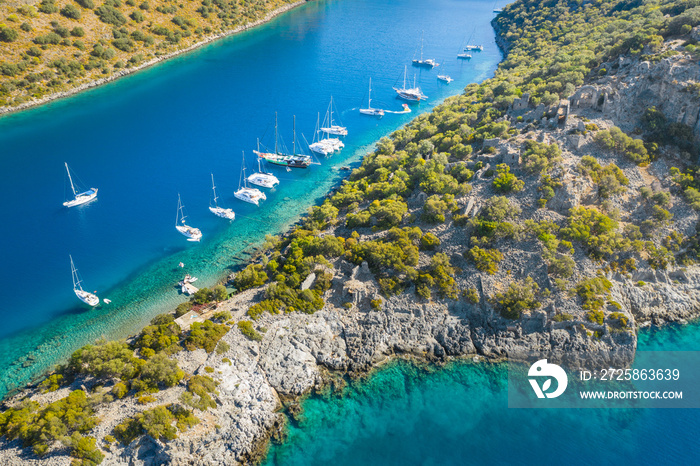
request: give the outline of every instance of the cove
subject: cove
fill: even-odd
[[[303,410],[300,422],[290,422],[287,440],[281,445],[271,446],[265,465],[352,465],[356,464],[377,465],[550,464],[698,464],[700,453],[694,446],[700,426],[700,419],[693,409],[509,409],[507,398],[507,367],[503,364],[478,363],[462,360],[441,367],[419,366],[403,361],[395,361],[376,371],[365,380],[352,383],[339,394],[310,397],[302,403]],[[638,351],[700,351],[700,323],[685,326],[673,326],[640,331]]]
[[[0,305],[0,397],[56,364],[77,348],[99,338],[120,338],[133,333],[155,316],[185,300],[173,286],[186,272],[199,277],[200,286],[212,285],[248,257],[243,253],[262,241],[266,234],[281,234],[343,178],[340,166],[357,164],[375,141],[472,83],[491,77],[501,57],[489,22],[493,15],[491,2],[458,0],[323,0],[308,3],[260,27],[211,44],[141,72],[75,96],[0,119],[0,194],[4,200],[1,221],[9,233],[0,244],[0,280],[7,290]],[[311,141],[318,111],[322,117],[332,94],[339,111],[338,117],[350,132],[343,153],[320,159],[320,165],[291,172],[272,168],[282,182],[259,208],[235,200],[232,193],[238,186],[242,151],[246,151],[248,168],[254,166],[253,150],[258,138],[271,142],[275,112],[279,112],[279,132],[290,146],[293,114],[298,134]],[[391,87],[401,83],[404,65],[429,97],[409,114],[386,116],[380,120],[358,114],[358,109],[367,104],[368,80],[372,78],[372,106],[398,111],[402,107]],[[66,186],[63,163],[68,162],[87,186],[100,188],[97,200],[83,207],[62,208]],[[89,310],[73,296],[68,255],[71,254],[84,279],[85,288],[113,302]],[[174,228],[178,193],[186,206],[189,224],[203,230],[202,243],[188,243]],[[208,212],[210,198],[210,172],[216,177],[220,203],[235,210],[237,219],[231,224]],[[410,67],[411,59],[419,55],[421,31],[425,38],[424,53],[442,64],[433,70]],[[485,47],[468,62],[455,58],[468,39]],[[447,86],[436,80],[437,73],[447,73],[456,80]]]

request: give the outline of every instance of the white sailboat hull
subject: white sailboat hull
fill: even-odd
[[[235,192],[234,195],[237,198],[245,202],[253,204],[257,206],[259,205],[260,200],[266,200],[266,195],[258,189],[252,188],[244,187]]]
[[[363,109],[362,108],[358,111],[362,114],[374,116],[384,116],[384,110],[382,109],[377,109],[373,108]]]
[[[95,295],[85,291],[81,289],[73,289],[76,295],[81,301],[90,306],[94,307],[99,304],[99,298]]]
[[[259,173],[261,172],[250,175],[247,179],[247,181],[252,184],[266,188],[273,188],[279,183],[279,179],[273,175],[266,173]]]
[[[348,133],[347,128],[341,126],[335,125],[333,125],[329,127],[324,127],[320,128],[320,132],[321,131],[328,134],[346,136]]]
[[[218,207],[209,207],[209,210],[215,215],[219,217],[228,219],[233,220],[235,219],[235,214],[232,209],[228,208]]]
[[[176,228],[181,234],[188,238],[188,241],[195,241],[197,242],[201,240],[202,234],[200,230],[196,228],[190,227],[186,225],[177,225]]]
[[[95,199],[97,196],[98,188],[93,188],[83,193],[77,194],[73,200],[67,201],[62,204],[66,207],[71,207],[81,205],[89,202]]]

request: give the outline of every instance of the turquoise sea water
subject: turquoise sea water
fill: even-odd
[[[454,362],[443,368],[419,367],[401,360],[381,369],[364,381],[353,383],[340,394],[312,397],[303,402],[303,420],[290,423],[288,440],[282,445],[272,446],[266,465],[408,465],[521,464],[610,464],[700,464],[700,451],[697,447],[697,436],[700,431],[700,417],[695,409],[509,409],[507,399],[507,370],[504,364]],[[685,327],[668,327],[640,332],[639,351],[700,351],[700,325],[696,323]]]
[[[324,0],[311,2],[264,25],[97,89],[32,110],[0,118],[0,161],[3,239],[0,243],[0,281],[5,291],[0,303],[0,396],[63,359],[77,347],[101,337],[124,337],[147,323],[152,316],[185,301],[172,286],[187,272],[199,277],[198,285],[212,285],[245,257],[242,252],[263,240],[265,233],[280,234],[341,180],[340,166],[357,163],[375,141],[469,84],[491,76],[501,57],[490,25],[492,2],[468,0]],[[237,201],[232,195],[238,184],[242,150],[246,151],[250,168],[257,137],[271,142],[275,110],[279,113],[280,133],[291,144],[292,116],[296,115],[297,130],[311,140],[318,113],[322,116],[333,94],[341,120],[350,130],[344,151],[304,171],[274,170],[282,183],[259,208]],[[372,78],[374,107],[397,110],[402,108],[391,87],[400,81],[405,64],[430,98],[406,115],[387,115],[381,120],[360,115],[356,109],[366,105],[368,79]],[[64,162],[68,162],[87,186],[100,188],[97,200],[83,207],[63,209],[65,187]],[[68,254],[72,255],[88,289],[113,302],[90,310],[73,295]],[[188,243],[174,228],[178,192],[182,195],[191,225],[201,228],[204,236],[200,244]],[[221,204],[235,209],[238,218],[230,224],[208,212],[211,172],[215,174]],[[434,70],[412,68],[410,62],[419,52],[421,31],[425,38],[425,55],[443,63]],[[455,56],[471,34],[473,42],[486,47],[469,62],[459,61]],[[447,86],[435,80],[438,72],[450,74],[456,80]],[[176,268],[180,260],[186,264],[185,270]]]

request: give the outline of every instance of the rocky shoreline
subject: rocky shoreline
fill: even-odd
[[[115,72],[108,77],[102,78],[81,84],[69,90],[55,93],[14,106],[10,106],[0,107],[0,115],[10,114],[48,103],[52,101],[75,95],[83,91],[103,85],[155,65],[159,63],[189,52],[208,44],[218,40],[261,25],[290,10],[306,3],[312,0],[300,0],[276,9],[270,12],[262,19],[242,25],[227,31],[207,36],[202,40],[186,48],[157,57],[147,61],[137,66],[123,69]]]

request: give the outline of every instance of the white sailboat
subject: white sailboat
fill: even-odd
[[[247,182],[248,181],[245,175],[245,157],[243,152],[241,174],[239,182],[239,188],[234,194],[235,197],[243,201],[254,204],[258,206],[260,200],[266,200],[266,195],[258,189],[248,187]]]
[[[433,68],[439,65],[434,59],[423,59],[423,31],[421,34],[421,48],[420,59],[417,60],[415,59],[412,60],[413,65],[416,66],[428,67]]]
[[[98,189],[96,188],[90,188],[89,190],[82,192],[78,192],[74,184],[69,167],[68,167],[67,163],[64,163],[68,176],[71,188],[73,195],[73,199],[64,202],[63,205],[66,207],[71,207],[87,203],[95,199],[97,195]]]
[[[278,144],[278,138],[277,113],[275,113],[275,144],[274,153],[266,152],[262,152],[258,149],[253,151],[259,158],[263,158],[268,162],[277,165],[286,167],[288,172],[292,168],[298,168],[307,169],[311,164],[315,164],[310,156],[302,154],[295,154],[296,148],[295,118],[294,116],[293,145],[293,149],[292,154],[284,154],[279,151]]]
[[[457,58],[463,59],[467,59],[468,60],[472,58],[472,55],[469,53],[458,53],[457,56]]]
[[[258,172],[250,175],[247,179],[249,183],[259,186],[267,188],[272,188],[279,184],[279,179],[275,176],[270,173],[265,172],[262,166],[260,157],[258,160]],[[259,139],[258,141],[258,153],[259,151]]]
[[[473,51],[477,51],[479,52],[483,51],[483,45],[466,45],[464,49],[465,52]]]
[[[438,75],[437,78],[439,80],[449,84],[449,83],[453,81],[453,77],[452,79],[449,75],[444,74],[442,75]]]
[[[71,265],[72,276],[73,284],[73,288],[76,295],[81,301],[88,305],[93,307],[99,305],[99,298],[94,294],[87,292],[82,289],[81,283],[82,281],[75,266],[71,256],[69,254]]]
[[[414,77],[414,88],[406,88],[406,76],[407,68],[405,67],[403,79],[403,88],[399,89],[395,87],[393,88],[397,93],[399,98],[409,101],[416,102],[427,99],[427,96],[423,94],[420,88],[415,86],[415,74]]]
[[[229,208],[225,208],[218,206],[218,201],[217,203],[218,198],[215,190],[215,186],[214,182],[213,173],[211,174],[212,182],[212,188],[214,196],[213,201],[214,205],[209,207],[209,210],[215,215],[219,217],[224,218],[231,220],[235,220],[235,214],[233,210]]]
[[[331,95],[331,98],[326,115],[324,118],[323,125],[319,130],[325,133],[333,135],[346,136],[348,133],[347,128],[339,125],[335,125],[333,119],[333,98]]]
[[[338,137],[330,137],[329,133],[325,131],[322,135],[322,130],[319,123],[320,115],[317,115],[317,123],[313,142],[309,145],[309,149],[314,152],[325,156],[341,150],[344,146],[344,144]],[[326,118],[329,117],[327,113]]]
[[[202,234],[200,230],[196,228],[188,226],[185,222],[186,217],[184,214],[184,206],[182,205],[180,196],[178,193],[178,206],[176,219],[176,223],[175,227],[180,233],[188,238],[187,241],[197,242],[201,240]]]
[[[364,109],[360,107],[360,113],[367,115],[376,116],[380,116],[380,117],[384,116],[384,110],[382,109],[376,109],[371,107],[371,77],[369,80],[368,103],[368,108]]]

